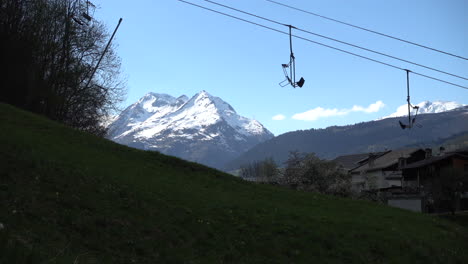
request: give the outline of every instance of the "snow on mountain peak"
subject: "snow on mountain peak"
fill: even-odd
[[[202,91],[198,93],[193,97],[195,101],[195,104],[200,107],[206,107],[210,105],[220,111],[224,111],[226,110],[233,111],[235,114],[235,110],[227,103],[220,98],[215,96],[213,96],[204,90],[202,90]]]
[[[214,96],[203,90],[190,98],[184,95],[177,98],[166,94],[148,93],[135,103],[122,112],[116,120],[109,127],[108,137],[116,142],[140,148],[158,150],[164,153],[178,156],[213,166],[218,166],[216,162],[225,161],[251,148],[254,144],[262,142],[274,136],[257,121],[238,115],[232,106],[218,97]]]
[[[120,135],[111,135],[114,137],[121,137],[133,132],[137,132],[136,138],[150,138],[168,129],[172,131],[183,131],[189,129],[195,129],[203,132],[206,127],[225,121],[231,127],[240,134],[246,136],[268,134],[272,134],[262,126],[258,121],[249,119],[241,116],[237,114],[233,107],[218,97],[210,95],[204,89],[189,99],[184,95],[177,98],[166,94],[160,94],[151,92],[142,97],[139,101],[124,111],[120,116],[130,116],[133,118],[126,118],[127,122],[126,129],[122,129]]]
[[[453,101],[443,101],[440,100],[432,102],[428,101],[424,101],[416,105],[417,106],[419,107],[418,114],[433,113],[439,113],[453,110],[457,108],[465,106],[465,104],[461,104]],[[381,119],[396,117],[407,116],[408,114],[408,108],[407,104],[405,104],[398,107],[396,112],[390,115],[384,117]],[[414,114],[415,110],[413,110]]]
[[[180,106],[185,103],[189,99],[184,95],[177,98],[167,94],[162,94],[150,92],[138,100],[136,104],[141,106],[145,110],[149,113],[155,113],[159,111],[163,108],[169,106],[172,108],[175,106]]]
[[[178,102],[184,102],[184,103],[188,101],[190,99],[185,95],[181,95],[183,96],[179,96],[177,99]]]
[[[215,110],[216,113],[220,118],[228,123],[228,125],[235,129],[238,133],[245,135],[250,135],[252,134],[257,135],[265,133],[265,128],[258,121],[243,117],[237,114],[237,113],[232,106],[218,97],[211,95],[204,90],[193,97],[196,97],[195,102],[200,106],[205,107],[205,111],[211,109]]]

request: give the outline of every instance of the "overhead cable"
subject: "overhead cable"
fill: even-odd
[[[323,38],[343,44],[356,48],[377,54],[407,63],[411,64],[431,70],[448,75],[462,79],[468,80],[468,78],[450,73],[445,71],[440,70],[427,66],[394,56],[360,46],[350,43],[333,38],[329,37],[316,33],[296,27],[295,28],[296,30]],[[239,9],[235,8],[209,0],[202,0],[210,3],[226,8],[245,14],[267,21],[273,23],[280,25],[289,26],[274,20],[250,13]]]
[[[322,46],[342,52],[351,55],[358,57],[381,64],[386,66],[404,71],[406,71],[406,69],[384,62],[364,56],[338,48],[318,42],[310,39],[295,35],[292,35],[293,37]],[[267,26],[245,19],[238,17],[225,13],[206,7],[190,2],[183,0],[176,0],[202,9],[204,9],[216,13],[235,19],[241,21],[254,25],[268,29],[282,34],[289,35],[289,33]],[[412,73],[417,75],[437,81],[455,86],[466,89],[468,89],[468,87],[457,84],[426,75],[412,71]]]
[[[305,13],[312,15],[332,21],[352,27],[372,33],[399,41],[416,46],[437,52],[454,57],[465,60],[468,60],[468,58],[458,55],[427,46],[413,42],[386,34],[378,32],[373,30],[358,26],[345,22],[335,19],[328,17],[315,13],[302,9],[272,0],[266,0],[266,1],[285,7]]]

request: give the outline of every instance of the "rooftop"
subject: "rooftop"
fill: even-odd
[[[355,154],[339,156],[333,160],[333,161],[342,166],[345,170],[350,170],[359,166],[360,166],[360,164],[368,159],[370,155],[380,156],[386,153],[387,152],[377,152],[375,153],[367,153]]]
[[[468,155],[463,154],[459,152],[451,152],[444,155],[438,156],[434,156],[430,158],[426,159],[416,162],[410,164],[404,167],[403,170],[407,169],[411,169],[418,168],[426,166],[430,164],[436,163],[453,157],[457,157],[468,160]]]
[[[408,149],[393,150],[389,151],[378,157],[376,157],[373,163],[367,162],[364,164],[351,170],[351,172],[355,172],[359,173],[360,172],[384,169],[393,165],[397,164],[399,158],[408,158],[413,154],[418,151],[424,151],[418,148],[406,148]]]

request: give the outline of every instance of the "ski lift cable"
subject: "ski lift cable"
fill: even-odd
[[[340,43],[346,45],[373,53],[390,58],[421,67],[431,70],[458,78],[468,80],[468,78],[454,74],[434,68],[427,66],[394,56],[367,48],[358,45],[343,41],[313,32],[303,29],[295,27],[296,30],[309,34],[322,38],[323,38]],[[273,23],[280,25],[287,26],[286,24],[267,18],[257,15],[235,8],[222,4],[209,0],[202,0],[207,2],[245,14],[251,16]]]
[[[342,24],[362,30],[375,34],[402,42],[430,50],[444,54],[450,56],[465,60],[468,60],[468,58],[458,55],[427,46],[413,42],[386,34],[379,32],[366,28],[355,25],[325,16],[292,6],[286,4],[271,0],[264,0],[284,7],[285,7],[298,11],[319,17],[325,19]]]
[[[348,51],[318,42],[310,39],[295,35],[291,35],[294,37],[312,43],[332,49],[354,56],[374,62],[380,64],[396,69],[400,70],[405,71],[405,69],[391,64],[374,59],[361,55]],[[216,13],[235,19],[241,21],[254,25],[277,32],[282,34],[289,35],[289,33],[267,26],[263,25],[259,23],[238,17],[212,9],[190,2],[183,0],[177,0],[177,1]],[[427,75],[419,73],[412,71],[413,74],[437,81],[464,89],[468,89],[468,87],[447,81]]]

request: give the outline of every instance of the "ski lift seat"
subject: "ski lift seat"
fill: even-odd
[[[91,21],[92,19],[93,18],[86,13],[84,12],[83,11],[82,15],[86,20]]]
[[[296,84],[297,86],[301,88],[304,84],[305,82],[304,78],[302,76],[301,78]]]
[[[408,126],[404,124],[400,121],[398,121],[401,128],[402,129],[406,129],[407,127]]]
[[[72,15],[71,17],[77,24],[82,25],[84,24],[81,20]]]

